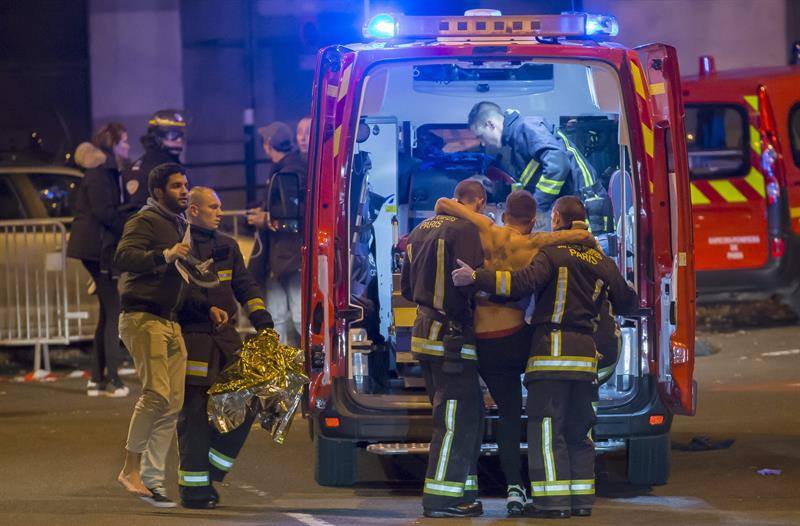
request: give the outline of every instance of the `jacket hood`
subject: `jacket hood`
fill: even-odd
[[[141,210],[143,211],[148,210],[152,210],[174,222],[185,227],[186,223],[186,219],[184,215],[175,213],[165,208],[152,197],[148,197],[146,204]]]
[[[85,169],[91,169],[96,168],[106,163],[108,158],[107,154],[90,142],[83,142],[75,149],[75,162],[81,167]]]

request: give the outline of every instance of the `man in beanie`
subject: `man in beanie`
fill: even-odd
[[[165,109],[156,112],[148,122],[147,133],[139,139],[145,151],[123,174],[123,181],[126,199],[133,211],[139,210],[146,203],[148,196],[148,175],[153,168],[164,163],[170,163],[181,164],[180,156],[184,149],[185,141],[186,122],[181,110]]]
[[[249,211],[248,223],[259,229],[262,249],[259,255],[250,259],[249,270],[260,283],[265,283],[267,310],[272,314],[276,331],[280,334],[281,341],[297,347],[301,331],[301,292],[300,283],[302,235],[307,168],[306,158],[293,145],[294,132],[285,123],[275,122],[259,129],[263,148],[273,167],[273,171],[267,182],[267,193],[263,207]]]

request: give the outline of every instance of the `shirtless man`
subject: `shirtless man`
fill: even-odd
[[[529,354],[532,334],[524,320],[526,306],[518,303],[495,303],[484,297],[477,300],[475,323],[479,372],[497,405],[499,416],[497,436],[501,466],[507,481],[507,510],[510,516],[523,514],[526,496],[521,470],[520,444],[522,407],[521,376],[525,369]],[[484,253],[486,268],[503,271],[517,270],[528,266],[541,247],[563,243],[572,243],[596,246],[596,241],[587,228],[554,232],[532,232],[536,217],[536,203],[532,195],[524,190],[517,190],[508,196],[502,219],[505,226],[498,226],[491,218],[472,210],[452,199],[440,198],[436,206],[436,212],[467,219],[477,226]],[[509,283],[510,272],[498,274],[500,281],[497,285],[499,291]]]

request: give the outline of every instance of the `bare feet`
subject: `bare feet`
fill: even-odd
[[[117,478],[118,483],[124,487],[126,491],[137,496],[143,496],[148,497],[153,495],[144,485],[138,473],[139,472],[126,473],[123,469],[120,473]]]

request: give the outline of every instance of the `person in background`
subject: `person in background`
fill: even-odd
[[[118,374],[120,351],[118,328],[120,301],[117,289],[118,277],[112,265],[113,258],[127,215],[123,208],[120,167],[128,160],[129,147],[127,130],[122,124],[113,122],[101,127],[91,141],[80,144],[75,153],[75,162],[86,171],[77,194],[74,219],[67,248],[67,256],[80,260],[93,279],[99,304],[99,314],[91,355],[91,377],[87,384],[87,396],[97,396],[123,397],[129,395],[129,388],[123,384]]]
[[[310,116],[305,116],[297,123],[296,134],[296,140],[300,153],[307,158],[309,150],[311,126],[312,121]]]
[[[148,189],[148,175],[153,168],[164,163],[173,163],[182,165],[180,157],[185,147],[186,122],[181,110],[165,109],[156,112],[149,120],[146,134],[139,139],[145,151],[123,174],[123,180],[126,196],[126,201],[135,212],[144,206],[149,196]]]
[[[252,325],[259,331],[273,327],[273,322],[265,306],[261,291],[245,267],[243,257],[236,241],[218,230],[222,215],[221,200],[210,187],[194,187],[189,194],[189,207],[187,211],[193,255],[203,262],[213,257],[213,271],[218,277],[220,284],[212,288],[203,288],[196,285],[189,286],[185,301],[179,313],[179,320],[188,353],[184,404],[177,423],[180,459],[179,474],[179,485],[182,507],[196,509],[214,509],[220,497],[211,483],[221,482],[230,470],[250,431],[255,416],[252,412],[239,427],[227,433],[221,433],[209,422],[207,414],[208,396],[207,392],[221,370],[236,359],[236,353],[241,349],[242,341],[236,328],[238,305],[241,304]]]
[[[175,438],[178,415],[183,404],[187,353],[177,315],[184,292],[184,281],[173,263],[180,258],[187,258],[191,247],[183,241],[186,228],[184,213],[188,205],[188,182],[184,169],[178,164],[166,163],[153,168],[148,177],[149,198],[146,205],[126,223],[113,262],[123,272],[120,287],[122,312],[119,323],[121,337],[132,356],[142,385],[142,392],[136,403],[130,422],[125,450],[125,462],[117,480],[127,491],[142,498],[155,507],[176,507],[164,490],[166,457]]]
[[[301,290],[300,286],[302,231],[307,170],[306,158],[293,145],[293,135],[291,129],[283,122],[276,122],[258,130],[263,140],[263,149],[273,165],[273,172],[268,180],[267,189],[273,188],[271,195],[267,195],[263,207],[248,211],[248,223],[259,229],[263,248],[261,256],[251,258],[248,268],[259,283],[265,283],[267,309],[272,314],[276,330],[280,335],[281,343],[299,346],[301,331]],[[297,213],[292,222],[281,222],[273,212],[278,209],[285,210],[293,209]],[[293,183],[286,182],[293,179]]]

